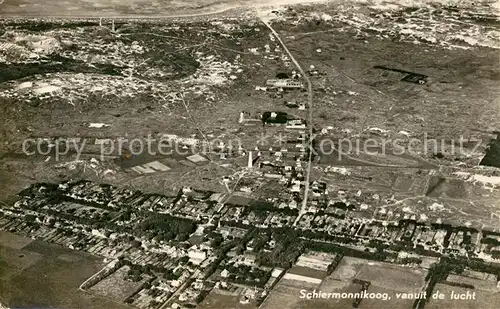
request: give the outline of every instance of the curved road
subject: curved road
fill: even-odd
[[[313,150],[312,146],[313,138],[313,128],[312,124],[313,120],[313,95],[312,84],[309,78],[298,62],[294,57],[273,27],[264,19],[260,18],[262,22],[266,25],[276,38],[290,58],[293,63],[302,75],[307,82],[308,94],[309,115],[308,116],[309,142],[309,153],[307,169],[305,180],[305,184],[303,202],[299,214],[296,219],[293,225],[295,226],[299,221],[302,215],[306,212],[307,206],[308,197],[309,189],[310,177],[312,166],[312,158]]]

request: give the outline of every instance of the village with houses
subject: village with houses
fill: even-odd
[[[417,309],[466,308],[496,309],[500,303],[500,119],[498,83],[499,13],[487,0],[473,7],[444,4],[388,4],[382,1],[291,5],[285,1],[276,6],[240,7],[213,13],[144,19],[119,11],[129,17],[30,18],[0,20],[0,112],[6,119],[0,133],[0,308],[213,309],[386,308]]]

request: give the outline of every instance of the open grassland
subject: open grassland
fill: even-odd
[[[464,288],[464,287],[451,286],[446,284],[437,284],[434,291],[435,292],[439,291],[441,293],[445,295],[444,299],[431,299],[425,306],[426,309],[456,308],[459,309],[474,309],[476,308],[493,309],[497,308],[500,298],[496,292],[490,292],[482,290]],[[476,295],[475,300],[455,300],[449,299],[452,291],[456,294],[464,294],[468,292],[471,293],[475,292]]]
[[[371,285],[378,286],[396,291],[407,292],[419,292],[424,283],[425,274],[423,270],[414,268],[409,268],[382,262],[373,262],[362,259],[349,257],[344,257],[334,271],[323,282],[320,288],[327,290],[348,286],[353,279],[357,279],[371,282]]]
[[[101,259],[91,255],[35,240],[31,242],[18,236],[3,232],[0,236],[0,298],[11,307],[24,308],[43,307],[72,308],[103,308],[118,309],[125,308],[123,305],[89,295],[78,289],[79,285],[103,266]]]
[[[310,293],[313,289],[317,288],[317,284],[314,284],[303,281],[290,280],[286,279],[281,279],[278,283],[273,289],[261,307],[265,309],[286,308],[304,308],[301,306],[309,300],[300,299],[300,290],[306,290]]]
[[[322,75],[313,79],[318,88],[324,88],[324,92],[318,91],[315,102],[315,123],[318,127],[333,126],[360,132],[367,128],[376,127],[388,130],[394,134],[404,130],[420,139],[425,132],[429,138],[444,139],[450,142],[454,139],[481,136],[481,131],[490,131],[499,125],[499,97],[498,80],[500,75],[498,51],[494,49],[445,49],[435,46],[417,45],[413,43],[383,40],[368,34],[359,34],[357,40],[352,39],[355,32],[345,32],[340,24],[328,32],[322,32],[323,27],[312,24],[306,29],[283,28],[282,32],[288,31],[287,44],[299,62],[305,66],[314,65]],[[377,65],[388,66],[429,75],[433,81],[423,85],[414,84],[402,81],[403,75],[388,73],[372,67]],[[485,144],[490,140],[485,136]],[[321,54],[315,51],[320,48]],[[302,31],[311,33],[304,35]]]

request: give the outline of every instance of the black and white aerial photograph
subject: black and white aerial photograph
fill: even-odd
[[[496,309],[500,308],[500,0],[0,0],[0,309]]]

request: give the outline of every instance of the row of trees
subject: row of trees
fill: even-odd
[[[167,241],[175,239],[179,241],[183,241],[187,240],[192,233],[196,231],[197,225],[194,221],[188,219],[175,217],[169,215],[163,214],[155,214],[138,224],[137,229],[140,231],[144,231],[148,232],[150,237],[153,237],[159,240],[163,240]]]
[[[298,231],[287,227],[283,228],[272,229],[271,234],[271,238],[275,241],[275,245],[271,252],[267,252],[261,251],[257,256],[257,263],[262,265],[274,267],[290,268],[304,251],[306,247],[304,241],[301,240]]]

